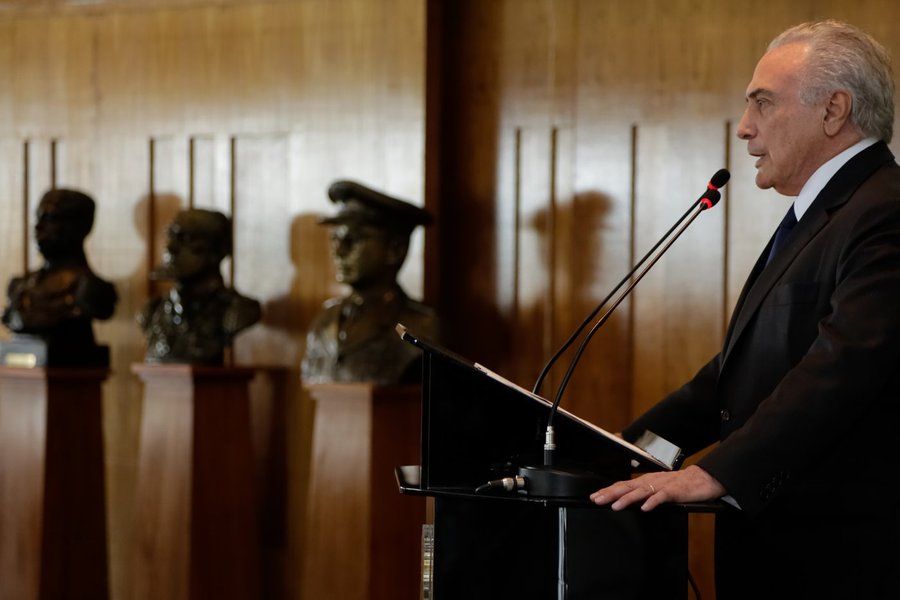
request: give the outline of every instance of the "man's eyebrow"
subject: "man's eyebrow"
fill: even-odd
[[[756,88],[750,92],[746,95],[747,100],[754,100],[761,96],[765,97],[769,97],[772,95],[770,91],[763,88]]]

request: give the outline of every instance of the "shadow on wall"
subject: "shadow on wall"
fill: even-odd
[[[265,302],[263,312],[263,323],[273,329],[285,332],[297,341],[295,356],[297,362],[302,357],[306,331],[311,321],[321,308],[322,302],[335,294],[337,285],[334,281],[331,268],[322,269],[322,262],[327,261],[330,265],[328,230],[318,224],[319,215],[301,214],[293,218],[290,227],[290,255],[294,270],[289,287],[284,295],[272,298]]]
[[[517,370],[523,380],[521,384],[529,386],[535,382],[541,370],[627,271],[627,260],[621,260],[622,271],[608,274],[603,271],[619,260],[603,254],[617,243],[603,236],[613,199],[600,192],[590,191],[574,195],[571,199],[557,202],[554,208],[537,211],[525,224],[537,235],[539,247],[536,251],[542,262],[538,265],[521,265],[522,277],[526,277],[538,267],[541,271],[541,292],[532,304],[519,306],[513,318],[513,338],[521,337],[514,345],[518,352],[525,350],[531,353],[519,355]],[[613,318],[588,344],[572,379],[573,389],[582,389],[594,396],[598,390],[615,382],[618,390],[628,379],[624,372],[628,361],[622,359],[623,353],[604,352],[604,348],[622,349],[627,340],[627,321]],[[541,389],[541,394],[551,399],[579,345],[598,318],[606,312],[608,306],[600,310],[570,348],[558,360]],[[615,255],[628,257],[627,247]]]

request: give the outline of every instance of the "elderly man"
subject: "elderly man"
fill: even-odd
[[[329,198],[339,206],[337,214],[320,222],[332,226],[331,247],[337,281],[351,287],[349,295],[328,300],[310,328],[302,370],[304,381],[312,383],[335,382],[365,382],[392,384],[416,381],[418,374],[417,367],[421,354],[416,348],[402,342],[394,330],[397,323],[402,323],[417,334],[434,339],[438,334],[437,320],[433,310],[409,298],[395,279],[407,255],[410,235],[416,226],[429,224],[431,218],[427,212],[409,203],[388,196],[352,181],[337,181],[329,187]]]
[[[900,170],[889,149],[894,119],[894,88],[889,57],[877,42],[856,28],[840,22],[827,21],[797,26],[777,36],[759,62],[746,92],[747,106],[736,132],[756,159],[756,185],[795,198],[788,214],[757,262],[738,301],[722,350],[692,380],[664,399],[622,432],[630,440],[649,429],[692,453],[719,442],[695,464],[677,472],[651,473],[594,492],[593,502],[619,510],[635,503],[647,512],[666,502],[708,501],[723,497],[737,508],[716,515],[716,598],[896,598],[900,580],[893,549],[900,538],[900,477],[896,477],[896,426],[900,417]]]

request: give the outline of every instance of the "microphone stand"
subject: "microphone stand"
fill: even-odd
[[[638,270],[672,234],[675,230],[691,213],[706,196],[707,192],[697,199],[673,225],[615,286],[609,293],[592,311],[583,321],[544,366],[533,387],[532,392],[537,395],[547,375],[556,362],[578,337],[584,329],[624,284],[630,280]]]
[[[697,217],[702,212],[718,202],[720,195],[719,191],[707,192],[712,197],[700,199],[694,206],[695,208],[699,202],[701,207],[693,213],[690,217],[667,242],[658,253],[653,256],[649,263],[626,288],[586,335],[579,346],[571,362],[557,391],[548,419],[547,432],[549,436],[552,431],[552,423],[560,405],[562,396],[570,380],[576,366],[589,342],[595,334],[605,323],[614,311],[638,283]],[[545,464],[552,464],[552,454],[555,449],[555,443],[548,446],[545,442]],[[707,200],[709,204],[702,201]]]
[[[711,183],[708,189],[682,216],[642,258],[591,313],[550,360],[539,376],[534,389],[536,394],[550,368],[612,297],[627,281],[632,280],[590,330],[581,342],[558,389],[549,413],[545,435],[542,466],[524,466],[519,468],[514,478],[504,478],[500,487],[508,491],[525,488],[528,494],[541,497],[558,498],[586,497],[592,492],[610,483],[609,476],[602,476],[581,468],[554,466],[556,446],[553,419],[558,411],[562,396],[578,362],[592,337],[606,322],[614,311],[637,284],[697,217],[702,212],[714,206],[722,197],[718,189],[727,182],[728,172],[723,170],[715,174],[717,178],[724,171],[724,181],[715,188]],[[632,279],[640,268],[649,260],[648,264]]]

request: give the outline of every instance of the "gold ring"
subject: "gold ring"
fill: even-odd
[[[655,488],[652,483],[650,483],[648,484],[651,491],[651,494],[656,493],[656,492]]]

